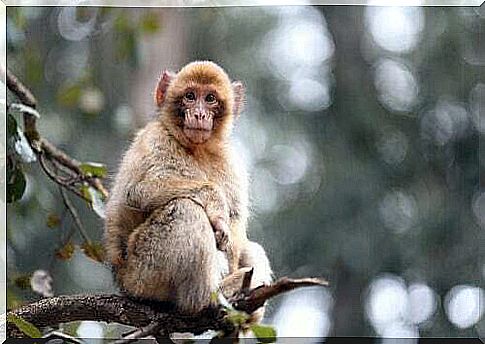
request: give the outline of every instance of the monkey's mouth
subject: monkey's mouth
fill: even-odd
[[[212,131],[204,128],[198,128],[184,127],[183,131],[186,137],[193,143],[199,144],[205,142],[210,138]]]

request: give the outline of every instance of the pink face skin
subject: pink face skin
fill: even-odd
[[[182,98],[180,111],[183,118],[183,133],[193,144],[200,144],[206,142],[211,136],[216,124],[216,120],[223,114],[221,101],[218,98],[217,93],[212,87],[203,85],[201,86],[187,88]]]

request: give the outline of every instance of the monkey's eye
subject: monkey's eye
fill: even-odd
[[[189,92],[185,94],[185,98],[189,101],[194,101],[196,97],[195,96],[194,92]]]
[[[214,94],[208,94],[205,99],[206,102],[208,103],[212,103],[216,102],[216,98]]]

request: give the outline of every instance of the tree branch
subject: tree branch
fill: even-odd
[[[33,108],[36,108],[37,102],[35,98],[28,88],[23,85],[18,79],[11,71],[7,69],[6,72],[7,86],[19,99],[22,103]]]
[[[71,157],[44,138],[42,138],[36,127],[36,117],[24,110],[23,114],[24,124],[24,133],[32,149],[39,157],[42,155],[47,159],[60,166],[72,176],[75,176],[73,183],[81,183],[85,182],[102,194],[105,198],[108,197],[108,192],[102,183],[100,179],[84,173],[81,168],[81,162]],[[37,105],[37,101],[29,89],[19,81],[19,80],[8,68],[6,71],[7,87],[11,92],[15,94],[22,104],[35,109]],[[82,197],[81,193],[72,191],[76,189],[70,188],[60,182],[59,176],[55,177],[48,175],[51,179],[63,187],[74,193],[78,196]]]
[[[301,287],[320,286],[328,286],[328,282],[324,280],[315,278],[292,279],[284,277],[269,285],[263,285],[252,290],[245,296],[239,297],[230,301],[236,309],[242,310],[248,313],[251,313],[263,306],[266,301],[271,298],[278,295]]]
[[[70,214],[73,220],[75,225],[78,229],[80,234],[84,240],[86,242],[90,244],[92,242],[86,230],[83,225],[81,220],[76,209],[69,199],[69,198],[65,192],[62,188],[60,188],[60,192],[63,202],[64,205]]]
[[[160,324],[157,322],[152,322],[148,325],[138,329],[118,340],[112,343],[115,344],[125,344],[130,342],[136,339],[138,339],[152,335],[157,335],[160,331]]]
[[[101,294],[94,295],[75,295],[47,298],[11,311],[7,313],[21,317],[39,327],[53,327],[61,323],[86,320],[101,321],[109,323],[113,322],[136,327],[141,329],[131,334],[137,336],[146,335],[148,330],[153,334],[153,329],[163,330],[163,333],[188,332],[199,334],[211,329],[231,334],[234,330],[234,326],[225,317],[227,311],[224,307],[208,308],[195,315],[184,315],[155,302],[139,301],[125,296]],[[283,278],[270,285],[258,287],[231,301],[236,309],[250,313],[263,305],[270,298],[296,288],[311,286],[327,286],[327,281],[309,278],[305,279],[295,279]],[[12,323],[7,323],[7,337],[22,337],[26,336]]]

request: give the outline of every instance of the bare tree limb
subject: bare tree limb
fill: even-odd
[[[236,309],[243,310],[248,313],[251,313],[263,306],[266,301],[271,298],[282,293],[303,287],[316,286],[328,286],[328,282],[324,280],[315,278],[292,279],[284,277],[269,285],[264,285],[251,290],[247,296],[240,297],[234,300],[230,300]]]
[[[33,108],[36,108],[37,102],[35,98],[28,88],[23,85],[18,79],[11,71],[7,69],[6,72],[7,86],[12,92],[16,94],[16,95],[22,103]]]
[[[132,336],[144,335],[155,328],[163,333],[188,332],[199,334],[211,329],[228,333],[234,333],[234,326],[224,316],[228,314],[224,307],[208,308],[195,315],[183,315],[158,303],[135,300],[125,296],[101,294],[94,295],[72,295],[47,298],[11,311],[9,313],[20,317],[41,328],[46,327],[52,327],[65,322],[88,320],[108,322],[114,322],[142,329],[131,333]],[[256,288],[250,291],[245,295],[238,296],[232,303],[236,309],[250,313],[263,305],[270,298],[296,288],[311,286],[326,286],[328,282],[318,279],[309,278],[305,279],[296,279],[282,278],[273,284]],[[20,337],[24,336],[13,323],[7,323],[7,337]]]
[[[195,316],[186,316],[177,314],[172,311],[164,311],[161,307],[153,306],[122,296],[97,294],[95,295],[75,295],[47,298],[11,311],[10,313],[21,317],[39,327],[55,326],[60,323],[87,320],[111,322],[142,328],[155,321],[168,331],[175,332],[186,332],[201,333],[210,328],[223,328],[223,310],[208,309]],[[7,323],[7,337],[25,337],[13,323]]]

